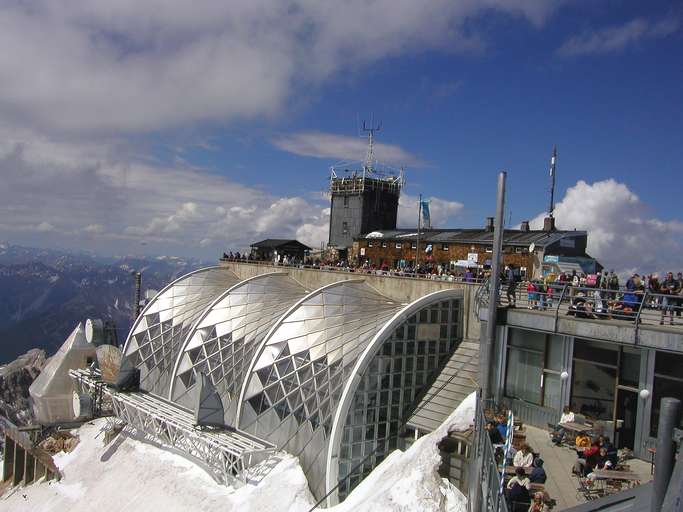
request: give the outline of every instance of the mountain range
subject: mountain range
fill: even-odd
[[[49,356],[56,351],[78,322],[92,317],[115,322],[120,343],[124,341],[132,322],[132,307],[134,292],[134,271],[141,271],[143,296],[145,290],[159,290],[179,276],[208,264],[199,260],[164,256],[152,257],[134,257],[130,256],[104,257],[88,253],[79,253],[50,249],[41,249],[0,243],[0,366],[33,348],[44,349]]]

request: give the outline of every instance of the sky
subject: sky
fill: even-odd
[[[407,173],[398,219],[402,226],[415,225],[418,195],[431,199],[432,221],[437,227],[479,227],[495,209],[495,178],[502,169],[508,172],[506,224],[514,228],[524,219],[539,227],[549,202],[549,161],[553,146],[558,146],[556,219],[559,228],[589,230],[589,253],[617,271],[663,272],[683,270],[683,214],[680,209],[683,138],[683,3],[600,0],[386,0],[362,1],[258,0],[208,1],[12,0],[0,3],[0,240],[16,244],[92,251],[114,255],[181,255],[213,260],[226,250],[243,250],[252,242],[270,237],[297,238],[317,248],[327,237],[330,201],[326,195],[331,166],[363,160],[366,149],[362,122],[381,123],[374,150],[379,161]]]

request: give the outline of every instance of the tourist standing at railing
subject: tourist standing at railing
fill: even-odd
[[[679,292],[678,282],[673,277],[672,272],[668,272],[666,279],[661,283],[660,292],[663,296],[662,301],[660,325],[663,325],[665,321],[667,313],[669,313],[670,321],[670,325],[674,325],[674,320],[673,313],[675,305],[677,302],[677,296]]]
[[[505,283],[507,286],[506,295],[509,307],[516,307],[516,287],[518,279],[518,274],[515,273],[514,265],[511,264],[506,267],[505,272]]]
[[[572,270],[572,274],[569,280],[570,287],[571,285],[570,291],[570,295],[572,298],[576,294],[576,290],[579,286],[580,282],[580,278],[577,273],[576,270]]]
[[[616,300],[617,296],[617,292],[619,289],[619,280],[617,275],[614,270],[610,270],[610,275],[608,281],[608,288],[612,291],[609,295],[609,300]]]
[[[676,300],[675,309],[675,313],[677,317],[681,317],[681,313],[683,308],[683,273],[678,272],[676,280],[678,288],[678,293],[679,297]]]

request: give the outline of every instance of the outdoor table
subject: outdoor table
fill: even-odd
[[[611,470],[599,469],[594,469],[592,472],[595,477],[601,479],[619,480],[626,481],[636,482],[640,481],[640,476],[634,472],[628,471]]]
[[[581,423],[571,422],[561,423],[558,425],[566,430],[570,430],[576,432],[582,433],[591,431],[594,428],[590,425]]]

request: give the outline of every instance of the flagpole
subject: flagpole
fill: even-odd
[[[421,218],[422,196],[420,193],[418,204],[418,216],[417,237],[416,244],[415,263],[415,267],[414,271],[417,275],[417,273],[419,262],[419,248],[420,236]]]

